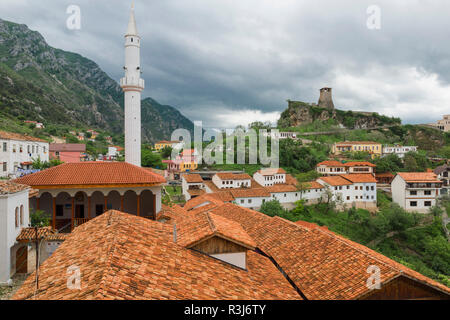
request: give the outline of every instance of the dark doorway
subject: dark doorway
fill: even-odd
[[[26,246],[22,246],[24,247],[20,247],[16,252],[16,273],[27,273],[28,265],[27,256],[28,258],[28,247]]]
[[[76,205],[75,208],[75,218],[84,218],[84,205]]]
[[[96,205],[95,209],[96,213],[96,216],[98,216],[104,213],[104,211],[103,207],[104,207],[101,203],[100,205]]]

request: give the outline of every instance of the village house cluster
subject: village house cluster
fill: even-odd
[[[125,94],[125,162],[107,161],[80,161],[85,149],[77,145],[51,145],[41,140],[6,134],[0,135],[7,171],[22,162],[30,161],[34,152],[64,160],[64,164],[9,180],[0,180],[0,284],[9,285],[14,274],[30,274],[12,299],[44,299],[57,300],[80,299],[178,299],[305,300],[440,299],[450,299],[450,288],[431,279],[366,247],[336,234],[327,228],[303,221],[293,222],[276,216],[271,217],[255,210],[268,201],[277,200],[286,208],[292,208],[299,199],[310,203],[333,200],[345,207],[354,206],[376,211],[377,183],[374,165],[368,162],[353,162],[325,161],[317,165],[318,179],[303,183],[281,168],[263,168],[252,176],[241,172],[196,172],[200,155],[191,149],[183,150],[176,159],[167,162],[172,175],[181,175],[182,191],[187,201],[184,206],[162,204],[163,187],[168,181],[153,169],[140,167],[140,93],[145,87],[140,75],[140,37],[137,31],[133,8],[125,37],[125,77],[120,81]],[[432,206],[441,189],[442,179],[448,182],[448,166],[435,173],[398,173],[392,181],[393,200],[409,210]],[[47,213],[50,218],[50,226],[30,226],[32,213]],[[365,142],[354,145],[357,151],[369,151],[375,155],[382,154],[381,146]],[[79,287],[75,290],[69,286],[68,271],[75,267],[80,269]],[[331,88],[323,88],[319,103],[330,107]],[[372,283],[370,271],[374,266],[380,271],[376,283]],[[352,144],[344,143],[338,153],[354,148]],[[19,157],[29,149],[31,155]],[[159,149],[171,144],[159,144]]]

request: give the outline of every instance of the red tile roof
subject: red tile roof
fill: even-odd
[[[271,218],[261,213],[231,204],[225,204],[209,212],[238,222],[243,228],[255,241],[259,249],[274,260],[308,299],[356,299],[371,292],[366,283],[369,276],[366,269],[372,265],[379,266],[381,273],[381,284],[383,285],[400,276],[405,276],[430,286],[450,296],[450,288],[428,278],[370,249],[354,242],[337,235],[323,227],[311,226],[307,223],[294,223],[278,217]]]
[[[198,174],[183,174],[182,178],[183,177],[186,181],[186,182],[191,183],[203,183],[203,181],[202,177]]]
[[[348,162],[344,164],[344,166],[349,167],[376,167],[376,165],[372,163],[365,161],[351,161],[353,162]]]
[[[322,189],[325,187],[318,182],[316,181],[309,181],[311,182],[306,182],[302,183],[302,187],[305,189]]]
[[[0,130],[0,139],[10,140],[29,141],[41,142],[48,143],[48,142],[42,139],[33,137],[31,136],[15,133],[3,131]]]
[[[353,183],[339,175],[335,175],[337,176],[332,176],[320,177],[319,180],[321,180],[330,185],[333,186],[351,185]]]
[[[192,196],[199,196],[204,194],[207,192],[203,189],[188,189],[187,192]]]
[[[77,186],[81,185],[85,186],[94,185],[157,185],[167,181],[161,176],[143,168],[124,162],[82,162],[80,163],[67,163],[16,179],[15,182],[33,186],[55,186],[62,185],[69,186],[73,185]]]
[[[244,173],[240,174],[224,172],[220,173],[215,174],[222,180],[250,180],[251,178],[248,174]]]
[[[3,195],[15,193],[31,188],[27,185],[21,184],[8,180],[0,180],[0,195]]]
[[[335,144],[338,145],[369,145],[376,144],[380,145],[380,143],[371,141],[345,141],[343,142],[339,142]]]
[[[212,238],[213,236],[217,236],[238,244],[246,248],[253,250],[256,245],[252,238],[244,231],[244,229],[236,222],[208,212],[203,212],[194,215],[190,215],[183,219],[179,219],[177,222],[177,243],[182,246],[190,248],[203,241]]]
[[[216,205],[221,205],[225,203],[225,202],[229,202],[234,200],[234,197],[232,197],[231,193],[227,192],[219,192],[217,193],[207,193],[199,196],[186,202],[186,203],[183,208],[188,211],[192,209],[201,205],[203,205],[211,203]]]
[[[181,246],[173,241],[173,226],[149,220],[144,218],[115,211],[110,211],[76,228],[58,249],[41,265],[39,275],[39,291],[35,293],[35,274],[30,275],[12,299],[88,300],[134,299],[231,300],[238,299],[247,300],[302,299],[268,258],[253,251],[247,251],[247,270],[241,269],[209,256]],[[78,266],[81,271],[81,290],[70,290],[67,285],[67,271],[70,266]]]
[[[376,183],[377,181],[373,175],[371,174],[344,174],[346,175],[341,175],[341,177],[350,181],[354,183]]]
[[[265,176],[272,176],[278,174],[286,174],[286,172],[284,169],[280,168],[265,168],[263,169],[257,171],[257,172],[262,175]]]
[[[431,172],[399,172],[398,175],[403,178],[406,182],[414,182],[433,183],[437,183],[441,182],[441,181],[437,179],[437,175],[435,173]]]
[[[298,191],[298,188],[296,186],[289,184],[275,184],[272,186],[265,187],[266,190],[271,193],[279,193],[290,192],[294,192]]]
[[[262,197],[270,197],[270,195],[269,191],[265,188],[252,188],[248,189],[244,188],[239,188],[241,189],[230,189],[230,191],[231,195],[235,198],[243,198]]]
[[[38,233],[37,235],[39,240],[43,240],[44,239],[48,241],[64,241],[67,235],[65,234],[58,233],[54,231],[53,231],[51,227],[39,227],[38,229]],[[36,230],[33,226],[28,228],[22,228],[20,233],[18,237],[15,239],[19,242],[28,242],[35,241],[36,239]]]
[[[290,174],[286,174],[286,184],[298,185],[296,184],[298,184],[298,180],[293,176]]]
[[[321,166],[336,167],[344,167],[346,166],[342,163],[338,161],[330,160],[326,160],[328,161],[324,161],[317,164],[317,167]]]

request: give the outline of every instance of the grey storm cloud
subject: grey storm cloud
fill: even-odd
[[[367,9],[374,2],[364,0],[316,1],[286,0],[251,0],[239,1],[217,0],[174,0],[154,1],[140,0],[135,3],[138,29],[142,37],[142,66],[147,86],[144,96],[150,96],[162,103],[175,106],[193,120],[203,120],[206,127],[234,126],[256,120],[275,121],[286,106],[286,99],[316,102],[318,98],[318,89],[323,86],[333,86],[335,106],[344,109],[374,111],[403,118],[404,122],[419,123],[435,121],[450,110],[450,18],[450,2],[446,0],[380,0],[376,2],[381,11],[381,30],[368,30],[366,23],[368,18]],[[26,24],[32,29],[40,31],[51,46],[79,53],[95,61],[116,81],[122,76],[123,54],[123,36],[128,20],[131,1],[115,0],[0,0],[0,18]],[[81,30],[72,31],[66,28],[66,9],[71,3],[81,8]]]

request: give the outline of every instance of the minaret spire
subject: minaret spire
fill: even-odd
[[[125,76],[120,80],[120,84],[124,92],[125,106],[125,161],[134,165],[141,166],[141,93],[145,86],[144,81],[141,77],[140,52],[140,37],[137,31],[134,10],[134,2],[133,0],[127,31],[125,37]]]

